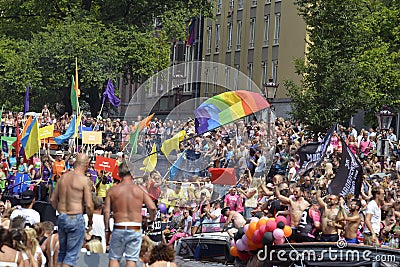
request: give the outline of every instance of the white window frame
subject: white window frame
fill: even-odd
[[[275,20],[274,37],[274,45],[275,45],[279,44],[280,28],[281,13],[277,12],[279,13],[275,13]]]
[[[271,4],[271,0],[266,0],[266,4]]]
[[[250,39],[249,37],[250,43],[250,48],[254,48],[255,34],[256,22],[256,18],[251,18],[250,21]]]
[[[272,63],[272,77],[273,81],[277,81],[278,77],[278,62],[277,60],[273,60]]]
[[[207,29],[207,46],[206,53],[209,54],[211,53],[212,39],[212,26],[208,26]]]
[[[232,23],[228,23],[227,28],[228,33],[227,31],[228,36],[227,49],[228,51],[232,50],[232,34],[233,36],[232,31]]]
[[[232,11],[234,7],[234,0],[230,0],[230,2],[229,6]]]
[[[236,45],[236,50],[240,50],[241,48],[242,26],[242,22],[243,21],[239,20],[237,22],[237,28]]]
[[[267,81],[268,70],[267,61],[262,61],[261,64],[262,65],[261,68],[261,85],[264,85]]]
[[[253,71],[253,63],[248,63],[248,76],[249,78],[248,83],[248,87],[250,91],[252,91],[252,87]]]
[[[238,10],[239,10],[243,9],[243,0],[238,0]]]
[[[230,91],[230,67],[225,67],[225,83],[226,91]]]
[[[222,0],[217,0],[216,13],[217,14],[221,14],[222,8]]]
[[[217,24],[216,27],[215,43],[215,52],[217,53],[219,52],[220,40],[220,31],[221,25],[219,24]]]
[[[270,15],[266,15],[264,18],[264,46],[268,46],[269,41],[270,25]]]
[[[251,5],[253,7],[257,6],[257,0],[252,0]]]
[[[213,83],[213,89],[212,94],[214,97],[217,93],[217,89],[218,77],[218,67],[214,67]]]
[[[236,64],[235,67],[236,71],[235,69],[234,84],[234,91],[237,91],[238,89],[238,83],[239,77],[240,65]]]
[[[206,82],[205,85],[204,97],[208,97],[209,93],[209,84],[210,86],[209,80],[210,76],[209,78],[209,71],[208,67],[205,71],[205,78]]]

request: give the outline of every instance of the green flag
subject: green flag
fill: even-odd
[[[71,99],[71,103],[73,111],[77,111],[78,107],[78,100],[75,88],[74,89],[75,85],[74,77],[72,74],[71,94],[70,95]]]
[[[142,128],[138,124],[135,130],[130,136],[129,142],[132,148],[131,153],[132,154],[136,154],[137,152],[137,147],[139,134],[141,130],[140,128]]]

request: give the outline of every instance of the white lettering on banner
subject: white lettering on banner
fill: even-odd
[[[110,168],[109,162],[105,161],[101,163],[98,165],[101,167],[107,168]]]
[[[349,154],[351,161],[351,163],[349,159],[346,159],[345,166],[348,170],[348,177],[347,177],[345,185],[342,190],[341,195],[344,196],[350,193],[354,194],[355,192],[355,185],[359,172],[359,166],[356,161],[355,157],[350,154],[349,153],[353,153],[347,149],[348,154]]]

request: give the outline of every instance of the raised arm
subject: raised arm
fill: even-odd
[[[316,196],[318,204],[319,204],[321,208],[325,209],[326,208],[326,204],[321,197],[321,190],[318,190],[317,192],[317,196]]]
[[[281,195],[279,189],[277,185],[275,188],[276,198],[283,202],[283,203],[290,204],[291,204],[291,202],[290,198],[286,197]]]

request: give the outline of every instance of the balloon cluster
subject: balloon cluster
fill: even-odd
[[[252,218],[251,221],[242,228],[239,229],[234,238],[231,242],[230,252],[232,256],[239,257],[239,259],[243,261],[248,259],[252,256],[248,253],[254,253],[265,246],[269,246],[275,244],[283,244],[285,241],[285,237],[290,237],[292,233],[292,228],[287,225],[287,219],[283,216],[279,216],[276,218],[271,218],[263,217],[259,219],[257,218]]]

